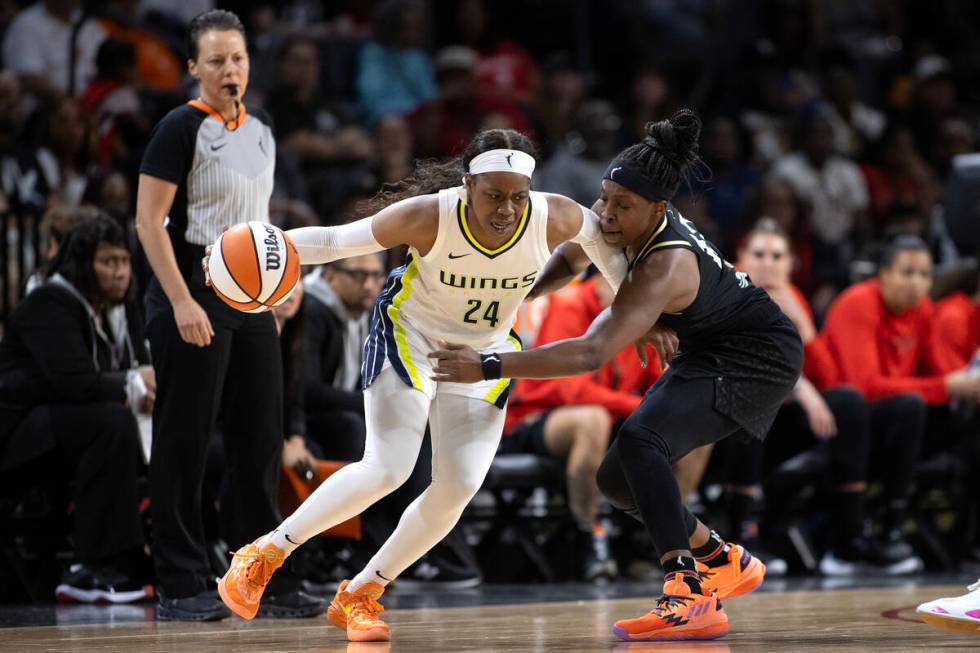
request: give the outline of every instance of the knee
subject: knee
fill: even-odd
[[[602,494],[617,508],[624,509],[632,503],[632,495],[628,488],[616,451],[611,450],[604,458],[596,473],[596,484]]]
[[[611,430],[612,418],[610,414],[603,406],[592,405],[582,407],[578,428],[575,436],[582,440],[592,449],[599,452],[603,452],[607,449]]]
[[[465,507],[482,486],[482,479],[468,479],[443,480],[433,479],[426,497],[438,504],[440,509],[458,512]]]
[[[120,403],[112,402],[100,402],[97,406],[102,426],[101,430],[103,437],[110,439],[119,447],[125,449],[134,449],[138,443],[138,427],[134,415],[128,407]]]
[[[639,456],[646,456],[651,454],[655,456],[662,457],[669,463],[671,459],[670,447],[662,436],[641,426],[632,419],[628,419],[622,426],[617,435],[619,457],[621,461],[635,460]]]
[[[927,413],[928,407],[922,396],[915,394],[904,394],[895,396],[889,400],[891,412],[897,417],[901,416],[902,420],[923,420]]]

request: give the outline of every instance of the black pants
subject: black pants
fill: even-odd
[[[147,327],[158,384],[151,463],[151,498],[155,563],[163,593],[172,598],[191,596],[208,589],[207,581],[214,576],[207,559],[202,518],[202,488],[208,445],[220,413],[227,461],[228,502],[222,504],[223,522],[229,525],[228,544],[235,549],[278,525],[277,495],[283,440],[282,430],[283,390],[281,351],[272,314],[246,315],[223,305],[210,289],[199,289],[193,295],[209,315],[215,334],[209,347],[200,348],[183,341],[158,283],[154,280],[147,295]]]
[[[761,484],[765,474],[766,460],[783,461],[812,446],[826,449],[831,463],[831,472],[834,483],[840,485],[867,480],[869,448],[869,407],[859,392],[851,388],[839,387],[822,393],[837,424],[837,436],[823,440],[817,439],[810,428],[805,412],[798,402],[787,403],[779,412],[766,441],[753,440],[745,443],[732,443],[727,461],[729,481],[735,485],[752,486]]]
[[[343,461],[359,461],[363,456],[366,439],[366,427],[363,415],[352,410],[339,410],[326,411],[307,411],[307,439],[313,441],[319,449],[318,453],[323,459]]]
[[[139,437],[137,424],[130,410],[119,402],[98,402],[83,404],[54,404],[33,408],[12,437],[36,437],[39,428],[48,428],[53,435],[55,447],[41,457],[25,464],[23,468],[44,467],[38,472],[49,476],[57,476],[74,482],[74,537],[77,560],[84,563],[112,564],[117,556],[128,553],[144,545],[144,537],[138,509],[137,476],[139,464]]]
[[[597,485],[612,505],[639,519],[645,526],[660,557],[673,550],[689,550],[688,538],[697,522],[684,505],[670,464],[698,447],[721,440],[742,430],[738,423],[714,409],[715,383],[713,378],[682,379],[668,374],[651,389],[635,412],[626,420],[600,466],[597,475]]]
[[[908,394],[885,398],[871,403],[870,411],[873,458],[872,474],[882,481],[886,498],[893,500],[905,500],[911,491],[916,466],[920,459],[926,432],[928,406],[920,396]]]

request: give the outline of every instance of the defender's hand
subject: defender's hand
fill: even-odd
[[[428,357],[433,360],[434,364],[432,379],[436,381],[444,381],[468,383],[472,383],[484,380],[480,356],[475,350],[468,346],[439,341],[440,346],[444,348],[429,353]]]

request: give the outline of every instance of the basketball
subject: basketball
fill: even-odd
[[[226,303],[237,310],[249,313],[261,313],[281,304],[286,300],[296,285],[300,272],[300,259],[295,245],[283,231],[274,225],[256,221],[236,225],[225,231],[214,244],[208,262],[208,271],[214,291]]]

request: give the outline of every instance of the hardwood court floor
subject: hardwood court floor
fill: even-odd
[[[151,653],[167,651],[219,653],[265,651],[323,653],[453,652],[474,651],[629,651],[715,653],[746,651],[821,651],[850,652],[955,651],[980,650],[980,637],[939,632],[915,621],[914,605],[935,597],[962,594],[963,586],[756,593],[727,602],[726,608],[733,626],[730,636],[713,642],[681,643],[622,643],[609,632],[614,619],[639,615],[650,606],[646,599],[626,599],[454,608],[425,608],[410,610],[392,610],[384,614],[393,626],[393,643],[348,644],[343,634],[323,620],[230,620],[208,624],[154,622],[9,628],[0,630],[0,650],[28,653],[46,651]]]

